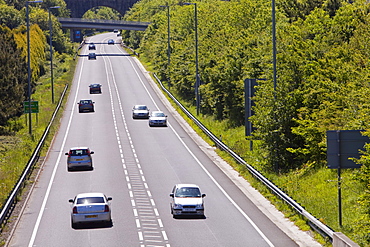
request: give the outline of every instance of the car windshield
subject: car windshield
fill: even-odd
[[[175,197],[201,197],[201,194],[199,188],[195,188],[185,187],[184,188],[180,188],[176,190]]]
[[[85,198],[78,198],[77,200],[77,204],[88,204],[99,203],[103,203],[105,202],[103,197],[87,197]]]
[[[139,110],[147,110],[147,107],[145,106],[138,106],[134,109]]]
[[[79,149],[77,150],[71,150],[70,153],[71,156],[77,156],[86,155],[88,154],[88,150],[84,149]]]
[[[157,113],[153,113],[153,117],[165,117],[164,113],[160,112],[155,112]]]

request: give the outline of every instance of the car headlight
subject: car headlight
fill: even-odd
[[[204,207],[204,205],[202,204],[198,204],[196,207],[196,209],[203,209]]]
[[[182,207],[182,205],[180,204],[176,204],[176,203],[173,205],[174,209],[181,209]]]

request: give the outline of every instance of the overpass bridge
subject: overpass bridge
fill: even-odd
[[[58,18],[62,28],[73,29],[108,29],[130,30],[143,31],[147,28],[150,23],[148,22],[134,22],[130,21],[108,20],[91,19],[73,18]]]
[[[61,27],[64,28],[71,29],[71,40],[79,42],[82,41],[82,37],[81,32],[82,29],[95,29],[112,30],[117,29],[122,30],[126,30],[145,31],[150,23],[148,22],[134,22],[130,21],[108,20],[93,19],[71,18],[58,18],[58,20],[61,24]]]

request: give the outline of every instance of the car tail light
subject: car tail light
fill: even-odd
[[[105,205],[105,209],[104,212],[109,212],[110,210],[109,211],[109,206],[107,205]]]
[[[77,207],[75,207],[77,206],[73,207],[73,214],[77,214],[78,212],[77,211]]]

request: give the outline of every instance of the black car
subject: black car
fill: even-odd
[[[90,84],[89,86],[90,90],[90,94],[96,93],[100,94],[102,93],[101,88],[102,85],[97,83],[93,84]]]
[[[88,60],[96,60],[96,54],[94,53],[89,53],[88,56]]]
[[[89,50],[96,50],[95,44],[91,43],[90,43],[88,47]]]
[[[109,45],[114,45],[115,43],[116,42],[112,39],[109,39],[108,42]]]
[[[89,100],[80,100],[80,102],[76,104],[80,105],[79,106],[79,113],[87,111],[90,112],[94,112],[94,103],[96,102],[92,102],[94,101],[87,99]]]

